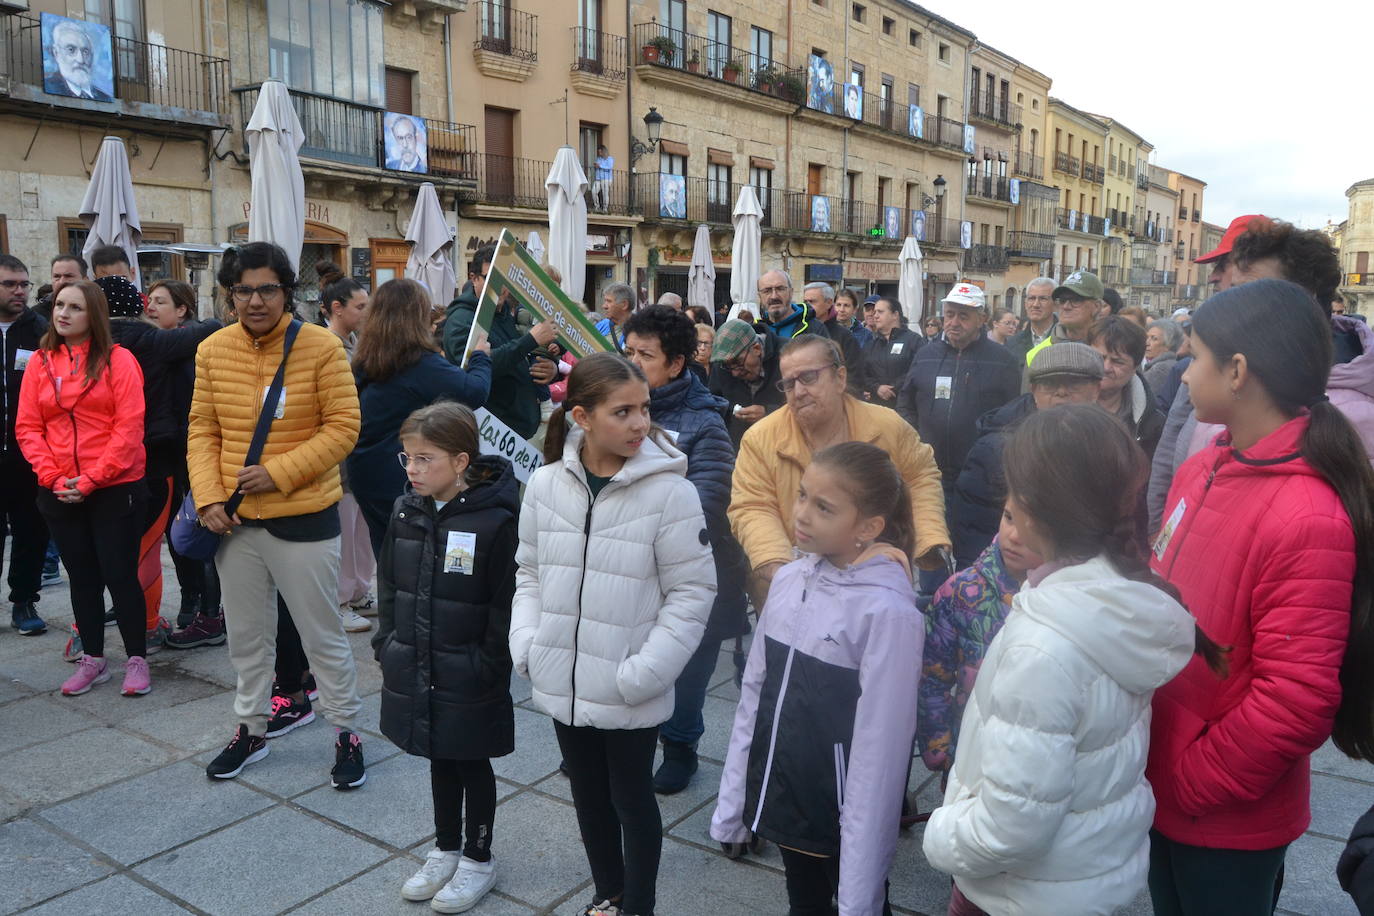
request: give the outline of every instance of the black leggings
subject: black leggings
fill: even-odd
[[[789,905],[788,916],[831,916],[837,912],[833,902],[838,892],[840,879],[840,857],[817,857],[783,847],[779,847],[784,866]],[[891,916],[891,908],[885,894],[882,916]]]
[[[295,695],[303,690],[302,678],[309,664],[304,652],[300,636],[283,599],[279,592],[277,596],[278,620],[275,671],[278,693]]]
[[[467,760],[433,759],[431,763],[431,779],[437,848],[445,852],[462,851],[463,856],[478,862],[489,862],[496,805],[496,786],[493,768],[489,759]],[[466,842],[464,842],[464,800],[466,796]]]
[[[594,881],[596,899],[618,901],[621,911],[636,916],[653,916],[662,840],[662,821],[651,779],[659,729],[612,730],[567,726],[555,721],[555,730],[569,776],[580,831]]]
[[[145,601],[138,575],[140,536],[143,532],[147,487],[140,481],[97,489],[78,503],[61,503],[50,490],[39,490],[38,505],[57,544],[68,575],[73,612],[86,655],[104,657],[104,592],[108,588],[126,653],[130,658],[146,655]]]

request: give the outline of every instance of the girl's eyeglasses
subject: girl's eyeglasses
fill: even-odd
[[[434,458],[433,456],[411,456],[404,452],[397,453],[397,458],[402,468],[408,468],[412,463],[419,471],[423,472],[427,470]]]

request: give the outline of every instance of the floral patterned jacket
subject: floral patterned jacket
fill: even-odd
[[[963,712],[988,646],[1001,628],[1020,585],[1007,573],[997,539],[972,564],[949,579],[936,593],[926,618],[926,636],[918,703],[917,747],[927,768],[942,773],[951,767]]]

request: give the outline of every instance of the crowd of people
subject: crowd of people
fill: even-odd
[[[924,858],[952,878],[950,914],[1113,913],[1148,887],[1156,914],[1272,914],[1283,884],[1286,849],[1309,825],[1309,756],[1329,738],[1349,757],[1374,762],[1374,337],[1361,318],[1331,312],[1340,266],[1322,234],[1258,215],[1237,220],[1210,254],[1214,294],[1195,311],[1152,320],[1084,270],[1027,285],[1024,316],[990,308],[980,286],[955,283],[931,318],[905,314],[901,301],[763,273],[756,316],[688,307],[673,293],[648,306],[620,283],[603,289],[598,328],[613,349],[577,359],[558,346],[558,329],[502,295],[488,327],[473,331],[494,251],[479,250],[460,294],[439,317],[423,285],[399,278],[372,290],[324,268],[318,323],[297,316],[297,270],[278,246],[252,242],[224,252],[215,320],[198,321],[191,287],[161,281],[142,294],[120,248],[54,258],[50,286],[32,307],[27,266],[0,255],[4,494],[13,629],[23,637],[45,633],[39,592],[61,580],[48,558],[65,566],[75,620],[61,655],[76,666],[60,693],[77,698],[112,678],[103,633],[115,623],[125,655],[121,693],[134,698],[153,690],[150,653],[225,644],[237,676],[230,741],[205,769],[211,779],[231,780],[321,711],[333,727],[332,786],[347,791],[367,781],[353,632],[368,631],[382,678],[380,732],[404,751],[430,760],[435,846],[399,892],[444,914],[470,910],[497,884],[495,759],[516,752],[511,674],[530,679],[533,705],[552,717],[594,887],[583,916],[651,916],[663,833],[656,795],[682,792],[697,776],[705,697],[723,649],[733,645],[738,702],[709,833],[732,859],[779,846],[790,914],[889,914],[886,885],[900,830],[925,816]],[[482,453],[478,408],[540,446],[545,461],[523,483],[505,458]],[[1357,827],[1339,877],[1366,913],[1374,908],[1374,816]],[[923,816],[906,798],[914,758],[942,779],[944,804]],[[170,531],[182,596],[175,629],[162,615],[161,546]],[[212,539],[206,561],[188,546],[188,531]]]

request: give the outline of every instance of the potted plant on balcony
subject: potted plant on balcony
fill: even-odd
[[[698,73],[700,70],[700,60],[698,51],[693,48],[690,59],[687,62],[687,68],[690,73]]]
[[[771,63],[759,69],[755,74],[755,87],[759,92],[772,94],[782,75]]]
[[[675,42],[668,35],[658,35],[649,40],[642,48],[643,60],[647,63],[662,63],[670,64],[677,49]]]
[[[730,59],[723,65],[722,74],[725,80],[733,83],[737,83],[743,67],[740,61],[735,59]]]
[[[782,74],[778,82],[782,97],[790,101],[798,102],[803,98],[805,90],[805,82],[798,71],[789,71]]]

